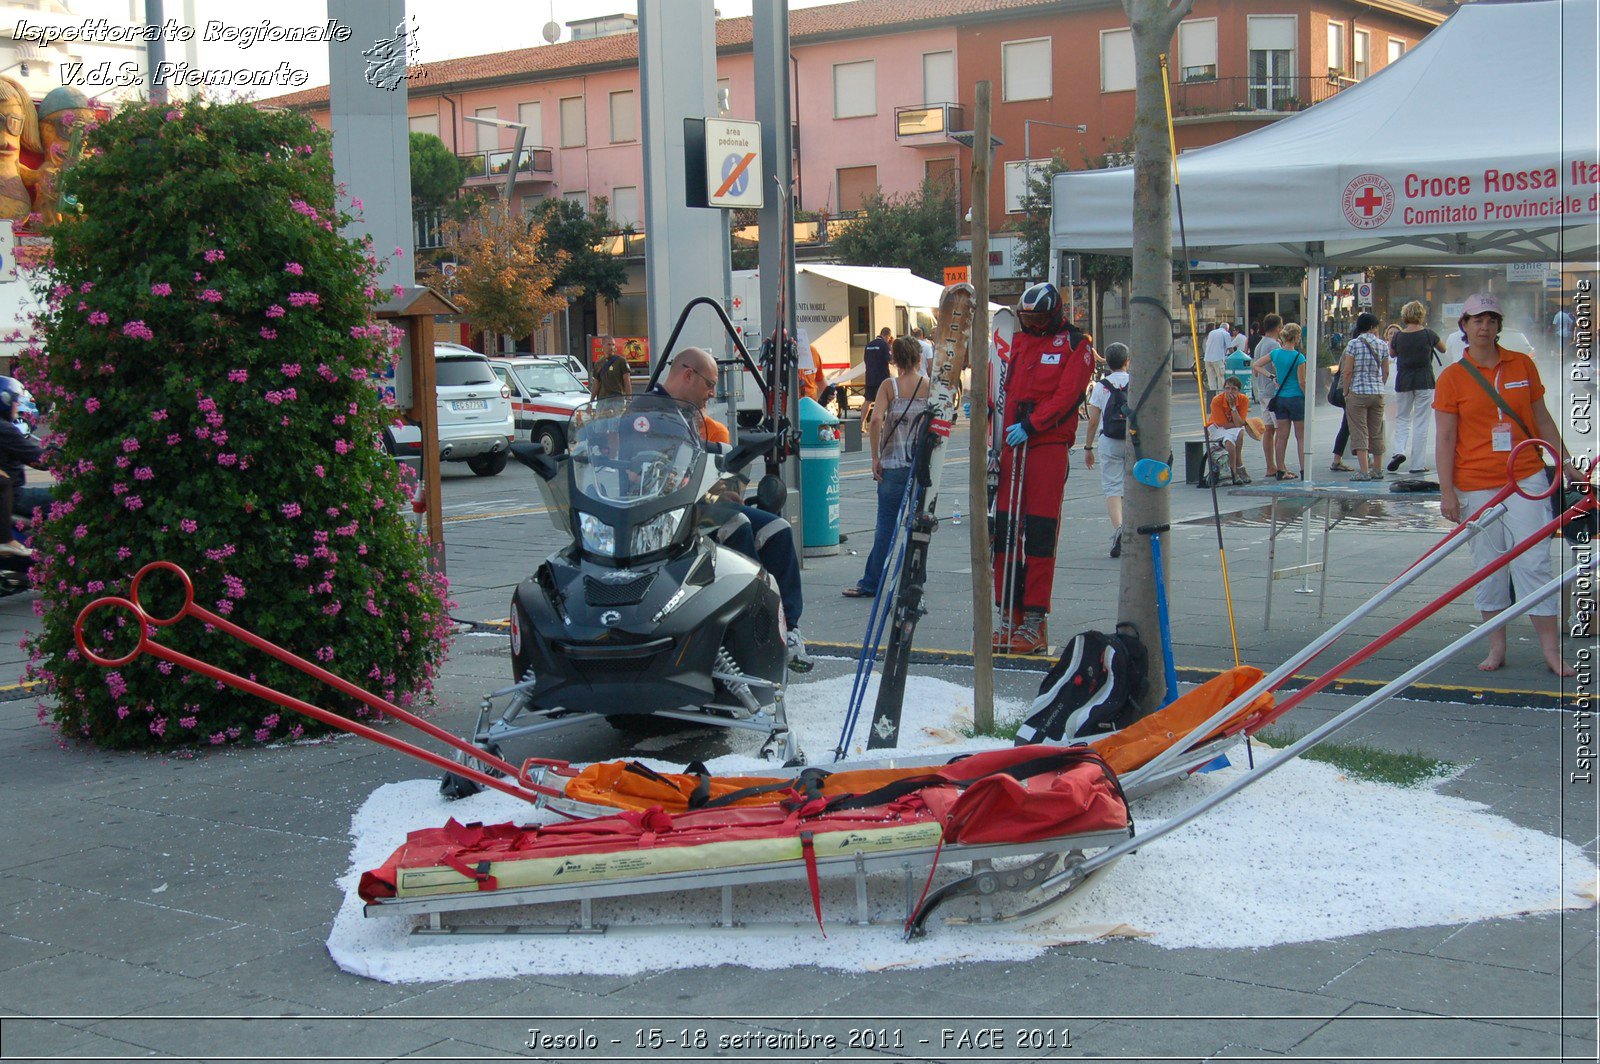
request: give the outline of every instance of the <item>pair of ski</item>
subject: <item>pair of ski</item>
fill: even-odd
[[[937,509],[947,445],[956,419],[961,389],[961,376],[967,366],[975,308],[975,291],[969,283],[946,286],[937,313],[934,365],[927,408],[911,426],[913,446],[912,472],[901,508],[901,522],[883,574],[887,581],[895,571],[895,558],[900,559],[894,594],[887,602],[879,596],[870,615],[854,686],[835,760],[844,759],[865,699],[866,683],[883,629],[887,626],[889,640],[868,738],[869,749],[885,749],[898,744],[906,682],[915,629],[926,610],[923,604],[931,536],[938,526]]]

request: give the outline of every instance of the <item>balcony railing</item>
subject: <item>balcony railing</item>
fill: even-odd
[[[1264,77],[1232,77],[1180,82],[1172,85],[1172,104],[1175,117],[1193,117],[1255,112],[1292,113],[1328,99],[1350,84],[1347,80],[1324,77]]]
[[[946,139],[952,131],[965,129],[964,110],[958,103],[939,103],[912,107],[897,107],[894,113],[897,139],[915,138],[920,139]]]
[[[493,151],[460,156],[468,165],[466,178],[468,182],[504,177],[510,172],[512,161],[512,150]],[[518,173],[532,176],[553,174],[553,153],[551,149],[540,147],[524,147]]]
[[[442,231],[442,212],[436,208],[418,208],[413,210],[414,236],[414,248],[420,250],[440,248],[444,246]]]

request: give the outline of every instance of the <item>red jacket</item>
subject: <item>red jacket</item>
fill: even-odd
[[[1090,384],[1094,362],[1093,348],[1084,334],[1074,329],[1064,328],[1062,332],[1048,336],[1039,336],[1019,331],[1013,337],[1010,363],[1005,389],[1006,400],[1005,427],[1021,421],[1027,429],[1030,442],[1072,444],[1075,439],[1080,405]]]

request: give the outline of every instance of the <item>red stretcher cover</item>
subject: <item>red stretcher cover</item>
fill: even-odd
[[[379,867],[363,874],[357,891],[364,901],[618,878],[792,860],[814,867],[815,858],[851,853],[960,844],[1022,843],[1086,833],[1128,830],[1129,816],[1119,783],[1103,759],[1084,748],[1026,746],[980,753],[866,793],[829,797],[792,795],[788,801],[756,807],[727,806],[672,813],[657,807],[583,821],[542,826],[460,824],[452,819],[443,827],[417,830]]]
[[[789,795],[774,777],[702,776],[690,773],[656,773],[632,762],[614,761],[590,765],[566,782],[563,790],[568,798],[589,804],[639,810],[660,807],[672,812],[687,811],[703,800],[720,800],[736,806],[760,806],[785,800]],[[1179,697],[1169,705],[1122,730],[1087,744],[1119,775],[1134,771],[1193,731],[1214,714],[1244,694],[1265,675],[1253,666],[1239,666],[1224,672]],[[822,797],[870,791],[929,770],[912,768],[846,770],[826,775],[817,783]],[[1253,733],[1277,716],[1274,696],[1269,692],[1257,696],[1214,728],[1204,742],[1246,731]]]

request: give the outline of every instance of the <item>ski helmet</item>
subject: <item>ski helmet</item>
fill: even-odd
[[[1050,282],[1041,282],[1028,287],[1019,299],[1016,310],[1018,321],[1026,332],[1035,335],[1049,335],[1060,331],[1063,323],[1063,307],[1059,291]]]

